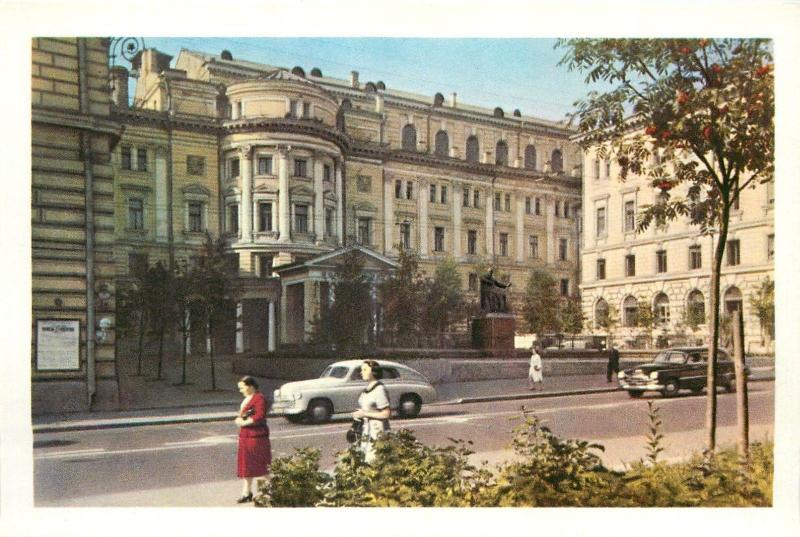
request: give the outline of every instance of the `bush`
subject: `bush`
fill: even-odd
[[[278,458],[273,461],[271,469],[272,475],[270,480],[260,486],[255,501],[256,506],[289,507],[312,507],[321,502],[331,479],[329,475],[319,470],[320,453],[318,449],[305,448],[297,449],[292,456]]]

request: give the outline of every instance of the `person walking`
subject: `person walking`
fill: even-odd
[[[364,454],[366,463],[371,463],[375,458],[374,442],[380,435],[389,430],[389,420],[391,412],[388,392],[386,388],[380,381],[382,377],[382,370],[378,362],[371,360],[365,360],[361,367],[361,375],[363,380],[367,381],[367,386],[358,398],[359,409],[353,413],[353,419],[363,420],[362,434],[359,447]]]
[[[543,387],[543,369],[541,357],[539,353],[539,349],[533,344],[531,347],[531,353],[528,377],[528,385],[530,390],[537,390],[536,386],[538,383],[540,387]]]
[[[239,429],[238,453],[237,458],[237,477],[241,478],[243,486],[242,495],[236,503],[245,503],[253,501],[253,481],[256,480],[256,491],[260,481],[265,480],[268,476],[271,463],[271,447],[266,417],[270,405],[258,388],[258,382],[251,376],[243,376],[238,383],[238,389],[244,398],[240,408],[239,414],[234,420]]]
[[[610,347],[608,364],[607,365],[607,382],[611,383],[612,379],[612,375],[616,375],[619,371],[619,352],[613,342]]]

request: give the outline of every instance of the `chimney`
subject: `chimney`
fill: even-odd
[[[450,98],[450,105],[452,108],[456,108],[457,104],[457,94],[454,92],[452,92]]]
[[[356,88],[360,87],[359,86],[359,75],[358,71],[353,70],[352,72],[351,70],[351,78],[350,76],[351,82],[351,87]]]
[[[110,75],[112,84],[112,101],[118,108],[128,108],[129,99],[128,84],[129,74],[127,69],[122,66],[114,66],[111,71]]]

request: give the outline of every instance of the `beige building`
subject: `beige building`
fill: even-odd
[[[712,237],[700,235],[699,229],[682,220],[672,222],[664,230],[653,226],[641,233],[635,233],[636,215],[644,205],[653,203],[657,194],[646,177],[629,176],[625,182],[620,181],[616,164],[598,159],[594,148],[583,153],[584,168],[583,201],[584,213],[581,290],[584,314],[595,334],[603,332],[596,323],[610,308],[618,313],[619,325],[614,334],[615,341],[622,346],[641,345],[648,336],[643,329],[634,326],[638,304],[645,300],[651,305],[655,320],[652,337],[666,337],[668,341],[706,342],[707,326],[702,323],[694,332],[687,324],[685,314],[692,307],[705,316],[709,310],[710,267],[713,260]],[[770,351],[771,336],[764,332],[750,304],[750,298],[767,276],[774,281],[774,197],[772,183],[742,193],[738,206],[732,213],[721,277],[721,312],[740,309],[744,314],[746,348],[748,352]],[[681,185],[673,192],[678,193],[687,186]]]

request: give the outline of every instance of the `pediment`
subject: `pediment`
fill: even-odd
[[[211,191],[204,186],[198,183],[195,183],[184,186],[181,191],[186,194],[193,194],[209,196],[211,195]]]
[[[313,196],[315,191],[303,185],[301,185],[291,188],[290,189],[290,194],[292,195]]]
[[[354,204],[352,208],[356,211],[377,212],[377,208],[372,204],[368,202],[363,201]]]
[[[271,186],[264,184],[256,186],[253,190],[254,193],[265,194],[278,194],[278,189]]]

